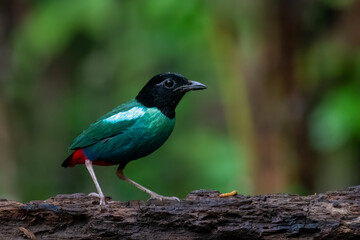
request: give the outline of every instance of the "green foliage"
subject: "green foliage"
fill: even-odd
[[[299,22],[294,21],[290,13],[282,21],[290,24],[281,29],[278,15],[279,1],[204,1],[146,0],[134,1],[98,0],[56,1],[29,1],[27,11],[11,30],[8,46],[0,46],[10,50],[11,68],[5,68],[0,64],[1,77],[0,86],[0,112],[3,98],[9,124],[3,126],[11,132],[10,142],[17,168],[15,180],[17,198],[24,200],[43,199],[59,193],[90,192],[96,190],[84,166],[66,169],[60,167],[63,160],[70,154],[67,150],[73,139],[94,120],[118,105],[134,97],[151,76],[164,71],[178,72],[189,78],[206,84],[209,88],[205,91],[185,96],[178,108],[175,130],[163,147],[148,157],[130,163],[125,170],[125,175],[161,194],[183,197],[193,189],[206,188],[227,191],[237,190],[244,195],[255,192],[254,181],[267,178],[255,171],[273,172],[269,181],[277,182],[276,167],[287,170],[282,190],[297,189],[308,190],[298,178],[303,155],[298,154],[299,150],[308,148],[316,153],[312,156],[314,164],[306,166],[305,171],[315,170],[315,185],[317,190],[333,186],[340,187],[358,183],[359,154],[360,124],[359,98],[360,60],[358,46],[343,36],[341,16],[351,10],[356,1],[325,0],[306,5],[299,13]],[[95,167],[95,171],[105,194],[120,200],[145,199],[147,195],[116,178],[115,167]],[[304,121],[310,144],[294,141],[300,121]],[[294,82],[279,80],[282,72],[294,73]],[[290,71],[269,69],[265,65],[293,67]],[[285,159],[290,166],[275,166],[271,160]],[[303,29],[293,38],[287,32],[294,29]],[[259,111],[268,111],[263,120],[256,118]],[[289,58],[283,58],[292,45],[296,46]],[[301,93],[303,97],[298,105],[291,105]],[[0,195],[7,191],[0,183]],[[255,157],[264,156],[261,161]],[[277,137],[285,132],[284,137]],[[294,62],[288,65],[280,64]]]
[[[322,152],[331,152],[347,144],[353,138],[360,138],[360,113],[358,103],[360,103],[360,97],[357,85],[351,85],[349,86],[345,86],[327,94],[314,111],[312,116],[310,128],[311,138],[316,149]]]

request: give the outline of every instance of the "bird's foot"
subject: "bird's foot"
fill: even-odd
[[[149,200],[154,199],[162,201],[165,200],[175,201],[175,200],[179,202],[180,202],[180,199],[179,198],[174,196],[172,197],[168,197],[157,194],[150,194],[150,196],[151,196]]]
[[[100,198],[99,194],[94,192],[90,193],[89,192],[88,196],[93,197],[95,197]]]
[[[101,196],[98,194],[94,192],[90,193],[87,195],[91,197],[95,197],[99,198],[100,202],[99,205],[103,207],[107,206],[106,205],[105,196]]]

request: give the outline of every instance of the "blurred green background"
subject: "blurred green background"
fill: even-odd
[[[59,165],[71,153],[66,150],[77,135],[93,121],[116,106],[134,97],[146,82],[154,75],[161,72],[178,72],[190,79],[207,84],[207,90],[186,95],[177,109],[177,122],[174,132],[164,146],[150,156],[130,163],[125,170],[126,176],[161,194],[184,198],[190,191],[198,189],[214,189],[224,192],[235,190],[243,194],[253,194],[286,192],[305,194],[345,188],[360,183],[360,1],[342,0],[271,0],[213,1],[197,0],[180,1],[170,0],[135,1],[95,0],[33,0],[1,0],[0,5],[0,197],[25,201],[48,198],[59,193],[92,192],[97,191],[84,165],[66,170]],[[147,199],[147,195],[117,178],[115,174],[116,166],[94,168],[104,193],[118,200]]]

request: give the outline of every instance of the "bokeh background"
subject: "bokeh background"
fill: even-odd
[[[124,171],[127,176],[161,194],[184,198],[190,191],[198,189],[214,189],[224,192],[235,190],[243,194],[255,194],[285,192],[304,194],[340,189],[360,183],[360,0],[273,0],[269,1],[253,0],[190,0],[186,1],[166,0],[139,1],[91,0],[33,0],[0,0],[0,197],[25,201],[48,198],[59,193],[94,192],[96,188],[83,164],[67,170],[59,166],[70,153],[67,149],[77,135],[98,117],[120,104],[134,97],[145,83],[155,74],[168,71],[180,73],[189,78],[206,84],[209,89],[187,94],[177,109],[177,124],[172,135],[162,148],[146,158],[131,162]],[[117,178],[115,174],[116,167],[94,167],[104,193],[118,200],[147,199],[147,195]]]

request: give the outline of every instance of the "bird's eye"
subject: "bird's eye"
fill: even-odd
[[[169,89],[173,88],[175,85],[175,84],[174,80],[168,79],[164,81],[164,86]]]

